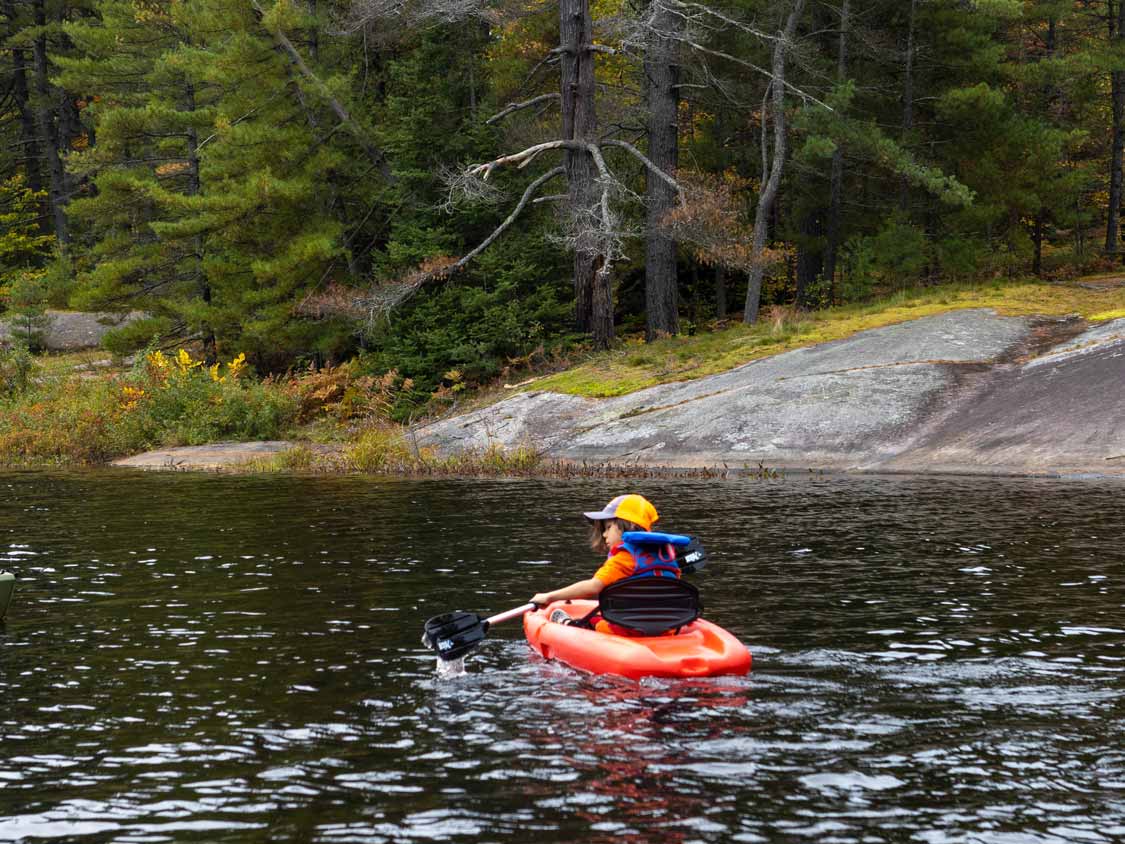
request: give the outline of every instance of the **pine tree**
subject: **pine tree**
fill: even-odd
[[[87,224],[95,241],[80,279],[77,302],[85,306],[143,308],[156,316],[153,322],[129,329],[128,341],[143,342],[150,331],[200,339],[214,356],[222,346],[254,353],[259,361],[274,366],[316,346],[316,330],[295,312],[300,299],[334,273],[347,276],[346,230],[337,207],[341,193],[325,188],[356,172],[355,136],[341,131],[336,109],[347,78],[319,77],[306,65],[299,71],[277,36],[307,23],[304,12],[282,3],[259,14],[253,8],[220,0],[182,0],[165,4],[103,0],[101,22],[73,24],[66,30],[83,51],[83,58],[64,62],[65,78],[94,80],[100,95],[89,111],[97,129],[98,145],[72,158],[72,168],[95,179],[97,193],[74,204],[73,213]]]

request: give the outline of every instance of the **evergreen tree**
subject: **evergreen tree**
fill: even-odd
[[[308,22],[303,12],[281,3],[260,15],[252,8],[222,0],[192,0],[144,4],[122,0],[103,0],[101,21],[71,24],[66,30],[83,51],[82,58],[62,62],[65,80],[92,79],[101,94],[89,111],[98,133],[98,145],[72,157],[72,168],[94,179],[97,193],[74,204],[73,213],[88,225],[93,241],[88,264],[81,272],[76,303],[88,307],[144,308],[155,320],[128,328],[120,342],[136,345],[156,331],[203,340],[213,356],[217,345],[250,352],[267,365],[281,365],[294,355],[319,351],[318,329],[295,313],[300,300],[331,275],[348,275],[345,226],[333,208],[342,198],[324,187],[356,175],[356,158],[331,109],[347,79],[298,74],[275,34]]]

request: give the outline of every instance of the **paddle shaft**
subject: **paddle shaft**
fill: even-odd
[[[526,603],[528,604],[499,613],[484,620],[485,630],[493,625],[501,623],[523,615],[538,608],[535,603]]]

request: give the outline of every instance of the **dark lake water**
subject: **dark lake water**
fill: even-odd
[[[661,527],[703,537],[712,563],[698,578],[710,618],[743,638],[755,656],[748,678],[637,682],[581,675],[532,655],[517,621],[495,628],[459,678],[440,679],[419,638],[424,618],[453,608],[495,613],[595,570],[579,514],[631,487],[618,482],[490,481],[393,482],[346,478],[0,473],[0,564],[20,577],[15,601],[0,632],[0,841],[78,842],[891,842],[1016,844],[1125,841],[1125,563],[1121,535],[1125,485],[1019,479],[793,478],[782,481],[643,481],[634,485],[662,510]]]

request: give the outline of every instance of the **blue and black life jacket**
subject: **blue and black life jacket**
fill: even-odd
[[[622,544],[633,557],[635,562],[634,572],[628,579],[656,576],[667,577],[680,577],[681,571],[676,559],[675,547],[686,547],[691,541],[691,537],[680,535],[641,531],[629,531],[622,534]]]

